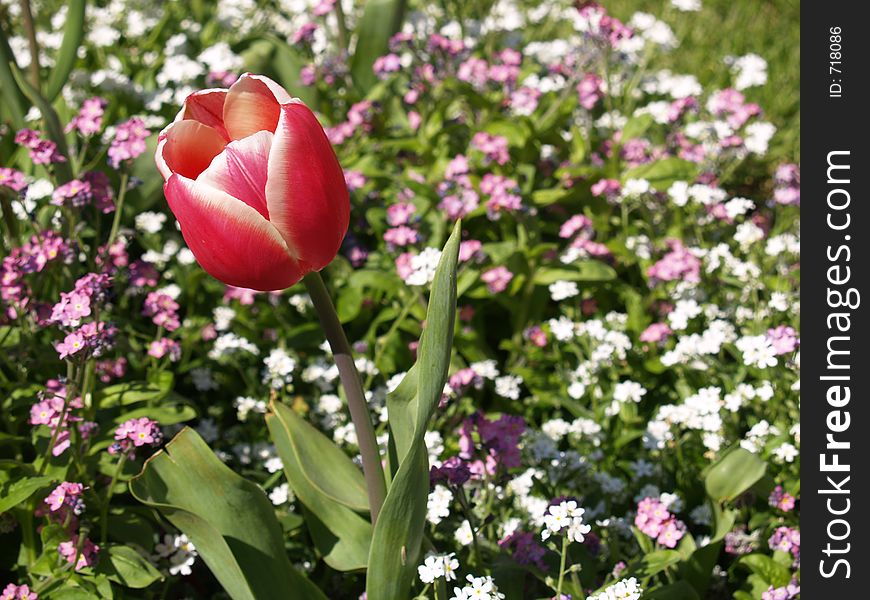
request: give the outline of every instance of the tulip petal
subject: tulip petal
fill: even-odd
[[[223,109],[223,123],[231,140],[238,140],[262,130],[274,131],[278,121],[280,109],[278,101],[268,85],[261,79],[248,76],[243,76],[231,86],[227,94]]]
[[[192,93],[185,101],[184,106],[180,114],[181,119],[190,119],[198,121],[215,129],[228,141],[230,139],[223,124],[223,112],[224,104],[228,91],[224,89],[207,89]]]
[[[335,256],[347,231],[350,209],[348,192],[342,169],[321,125],[308,107],[298,101],[281,105],[281,113],[269,157],[266,197],[271,221],[286,241],[291,253],[309,269],[319,270],[326,266]]]
[[[280,290],[295,284],[304,275],[299,265],[289,254],[286,245],[277,230],[253,208],[223,192],[174,173],[167,182],[164,189],[167,200],[181,227],[182,234],[188,246],[203,269],[216,278],[230,285],[263,291]]]
[[[158,167],[166,181],[172,173],[177,173],[186,177],[194,179],[209,166],[214,157],[221,153],[226,145],[224,138],[214,129],[198,121],[192,120],[182,120],[170,124],[161,134],[156,156]]]
[[[261,131],[243,139],[230,142],[220,154],[216,156],[209,167],[198,176],[197,181],[223,191],[247,204],[258,211],[264,218],[269,219],[269,215],[265,195],[268,161],[273,135],[270,131]]]

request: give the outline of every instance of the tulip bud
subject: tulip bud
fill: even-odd
[[[183,237],[201,266],[211,275],[229,285],[264,291],[278,290],[291,286],[308,273],[324,268],[336,256],[349,224],[349,197],[342,169],[318,119],[304,103],[292,97],[275,82],[263,76],[245,74],[228,89],[201,90],[188,97],[175,120],[160,135],[155,160],[164,180],[164,194],[180,225]]]

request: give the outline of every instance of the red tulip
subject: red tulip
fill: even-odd
[[[309,272],[321,270],[335,257],[349,225],[349,197],[342,169],[318,119],[304,103],[291,97],[279,84],[263,76],[245,74],[228,89],[201,90],[188,97],[176,119],[160,135],[156,155],[157,165],[164,179],[164,194],[180,225],[184,239],[201,266],[214,277],[230,285],[266,291],[288,288]]]

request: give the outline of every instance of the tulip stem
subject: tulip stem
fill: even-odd
[[[110,233],[105,247],[108,254],[114,241],[117,236],[121,222],[123,207],[128,185],[129,176],[125,170],[121,174],[118,195]]]
[[[351,349],[342,326],[323,280],[318,272],[313,272],[305,276],[303,280],[316,311],[332,351],[346,395],[349,411],[358,441],[369,500],[372,524],[374,525],[386,494],[385,478],[379,450],[360,376],[356,368]]]

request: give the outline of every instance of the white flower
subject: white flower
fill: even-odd
[[[613,395],[613,399],[621,403],[632,401],[632,402],[639,403],[647,391],[642,385],[629,379],[628,381],[618,383],[614,386]]]
[[[766,154],[770,140],[777,130],[771,123],[763,122],[755,122],[748,125],[745,129],[744,147],[751,152],[761,155]]]
[[[520,395],[520,386],[523,381],[522,377],[513,375],[507,375],[495,378],[495,393],[502,397],[514,400],[518,400]]]
[[[279,389],[293,382],[293,378],[292,373],[296,367],[296,361],[283,348],[274,348],[264,360],[263,383],[267,383],[274,389]]]
[[[561,316],[557,319],[550,319],[548,322],[552,335],[559,341],[568,341],[574,338],[576,334],[576,324],[568,318],[564,316]]]
[[[161,213],[146,211],[137,214],[135,218],[135,225],[136,229],[144,233],[153,234],[160,232],[162,230],[167,218],[165,214]]]
[[[765,59],[756,54],[748,54],[739,58],[727,57],[725,62],[730,62],[732,71],[735,75],[735,86],[739,91],[750,87],[763,85],[767,83],[767,63]]]
[[[236,311],[229,307],[223,306],[219,306],[213,309],[213,318],[216,331],[226,331],[230,329],[232,322],[236,315]]]
[[[418,254],[412,257],[410,263],[412,271],[405,280],[405,284],[416,286],[423,286],[432,282],[441,256],[441,251],[436,248],[427,247]]]
[[[799,452],[795,446],[790,443],[785,442],[773,451],[774,456],[781,462],[791,463],[799,456]]]
[[[553,283],[548,286],[552,300],[558,302],[565,299],[573,297],[580,293],[577,282],[560,280]]]
[[[608,587],[600,594],[589,596],[587,600],[639,600],[643,591],[634,577],[620,581]]]
[[[454,533],[454,538],[456,542],[462,546],[468,546],[472,544],[474,540],[474,534],[468,520],[464,520]]]
[[[293,501],[295,497],[287,482],[285,482],[273,488],[268,495],[271,502],[276,506],[280,506]]]
[[[453,494],[448,488],[442,485],[436,485],[434,490],[429,495],[427,501],[427,520],[433,524],[437,524],[441,522],[443,518],[449,517],[450,513],[450,505],[453,500]]]
[[[586,509],[578,507],[576,501],[562,501],[559,505],[551,505],[543,518],[545,528],[542,533],[542,539],[546,541],[551,535],[560,533],[563,529],[566,530],[567,538],[573,542],[581,542],[585,539],[585,535],[591,531],[591,526],[584,523],[582,517]]]
[[[678,10],[685,12],[690,12],[699,11],[701,8],[701,4],[700,0],[671,0],[671,5]]]
[[[736,341],[736,345],[743,355],[743,361],[745,365],[760,368],[764,368],[776,366],[777,360],[774,347],[765,335],[758,335],[756,336],[744,336]]]

